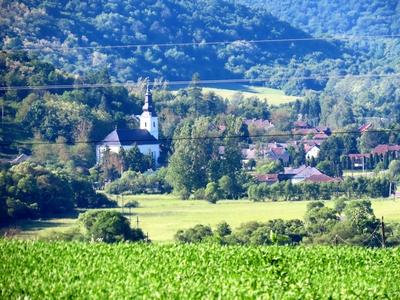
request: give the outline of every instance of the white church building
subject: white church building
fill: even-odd
[[[96,145],[96,155],[97,163],[101,162],[102,155],[108,146],[110,152],[119,153],[121,146],[127,151],[136,145],[141,153],[152,157],[157,165],[160,154],[160,145],[158,139],[158,119],[152,99],[152,94],[148,85],[145,97],[145,101],[142,114],[139,116],[140,124],[140,129],[117,129],[117,128],[107,135],[101,142]]]

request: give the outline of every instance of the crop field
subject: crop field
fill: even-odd
[[[246,200],[225,200],[213,204],[200,200],[181,200],[171,195],[135,195],[133,196],[124,196],[123,201],[137,200],[141,206],[132,209],[130,215],[128,208],[123,209],[125,214],[131,220],[132,226],[136,226],[137,216],[139,220],[139,225],[149,236],[153,242],[171,242],[177,230],[191,227],[197,224],[204,224],[214,227],[222,221],[227,221],[234,229],[244,222],[255,221],[265,222],[272,219],[281,218],[286,220],[295,218],[303,219],[308,201],[284,202],[253,202]],[[45,236],[50,232],[68,229],[75,224],[77,216],[71,216],[37,221],[25,221],[20,225],[21,231],[17,237],[28,239],[33,239],[39,236]],[[400,201],[386,200],[372,200],[372,206],[377,217],[384,216],[386,221],[400,221]],[[327,201],[326,206],[333,206],[333,201]],[[121,205],[121,198],[119,199]]]
[[[97,299],[155,298],[168,299],[240,299],[244,298],[281,299],[400,299],[400,268],[400,249],[372,249],[337,247],[256,247],[201,245],[89,244],[61,242],[54,243],[8,240],[0,240],[0,298],[5,299],[25,298],[30,299],[66,298]]]

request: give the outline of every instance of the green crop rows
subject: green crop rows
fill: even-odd
[[[0,299],[28,298],[39,299],[57,298],[108,299],[137,298],[188,299],[208,298],[234,299],[249,298],[300,299],[333,298],[372,299],[380,298],[400,299],[400,249],[377,250],[357,248],[305,247],[225,247],[213,245],[156,245],[122,244],[114,245],[59,242],[51,243],[32,241],[12,241],[0,240]]]

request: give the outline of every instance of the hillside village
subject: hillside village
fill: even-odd
[[[400,0],[277,0],[273,1],[257,0],[89,0],[4,0],[0,5],[0,299],[400,299]]]

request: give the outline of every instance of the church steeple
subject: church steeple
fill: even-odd
[[[154,106],[152,98],[152,94],[150,89],[150,85],[148,83],[147,85],[145,97],[145,102],[143,106],[143,112],[149,112],[152,116],[156,116],[156,112]]]
[[[145,97],[145,102],[143,106],[143,111],[140,117],[140,127],[141,129],[145,129],[152,135],[157,139],[158,139],[158,119],[155,108],[153,103],[151,90],[150,89],[149,84],[147,84],[146,92]]]

